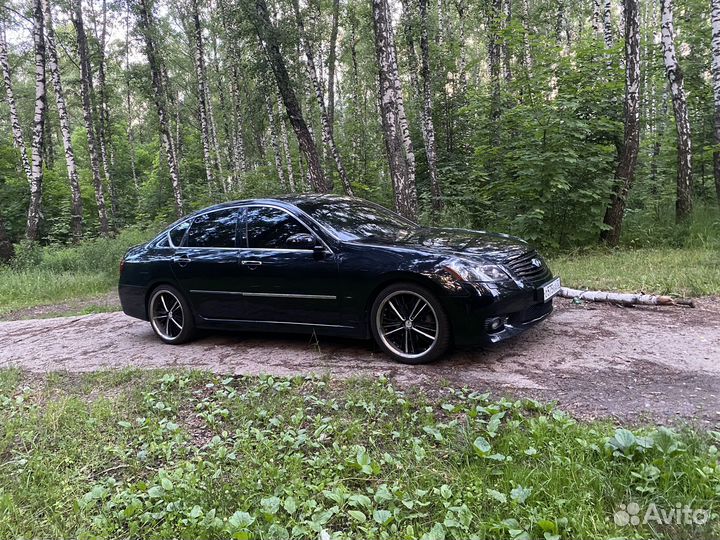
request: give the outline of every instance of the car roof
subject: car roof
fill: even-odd
[[[282,206],[286,206],[290,205],[299,206],[304,202],[328,202],[346,200],[356,200],[356,198],[332,194],[304,193],[306,194],[290,194],[278,196],[270,198],[258,198],[229,201],[206,207],[190,214],[191,215],[212,210],[219,209],[246,204],[278,204]]]

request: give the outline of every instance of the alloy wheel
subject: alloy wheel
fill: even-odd
[[[170,341],[177,339],[183,330],[185,322],[185,316],[181,302],[174,294],[167,290],[162,289],[155,293],[151,299],[150,306],[151,323],[155,331],[165,340]]]
[[[437,315],[431,304],[421,295],[415,292],[407,290],[401,290],[393,293],[384,298],[377,311],[377,327],[380,338],[385,345],[400,357],[408,359],[417,359],[426,354],[436,343],[439,333]]]

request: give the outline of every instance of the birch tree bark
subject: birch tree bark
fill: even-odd
[[[712,24],[712,67],[714,102],[714,136],[715,148],[713,152],[714,168],[714,178],[718,203],[720,206],[720,0],[712,0],[712,14],[711,18]]]
[[[193,57],[198,91],[198,113],[201,131],[201,142],[203,150],[203,158],[207,182],[209,191],[212,193],[215,187],[215,180],[213,170],[213,159],[211,153],[211,139],[208,110],[208,97],[207,78],[205,66],[202,30],[198,8],[197,0],[192,0],[191,4],[193,25],[192,32],[194,44],[194,53]]]
[[[405,134],[401,124],[401,113],[404,117],[404,108],[402,104],[401,88],[397,70],[395,50],[386,0],[372,0],[373,23],[376,53],[379,71],[379,99],[385,144],[388,154],[390,171],[394,193],[396,210],[406,217],[413,219],[417,213],[417,199],[414,174],[414,153],[407,154],[408,145],[404,144]]]
[[[53,85],[61,130],[68,177],[71,190],[71,229],[74,240],[79,241],[83,234],[83,208],[77,167],[75,159],[69,118],[61,76],[53,26],[51,10],[49,0],[41,0],[44,18],[48,65]]]
[[[601,5],[600,0],[593,0],[593,10],[592,17],[591,21],[593,30],[596,34],[600,34],[601,30],[601,17],[600,13],[601,9]]]
[[[242,107],[240,73],[238,68],[240,57],[236,42],[230,34],[228,23],[230,14],[224,0],[218,0],[218,5],[222,22],[223,36],[227,44],[230,67],[230,94],[232,102],[232,147],[233,177],[236,190],[242,188],[241,181],[242,176],[248,169],[243,129],[243,114]]]
[[[307,62],[307,69],[313,86],[315,91],[315,96],[320,109],[321,117],[323,142],[331,154],[342,183],[344,191],[347,195],[352,196],[353,192],[351,184],[338,148],[335,142],[334,137],[333,130],[325,103],[322,83],[319,79],[312,49],[305,32],[304,24],[300,13],[298,0],[293,0],[293,7],[297,25]]]
[[[684,77],[677,60],[674,41],[675,37],[673,18],[673,0],[661,0],[661,35],[666,73],[668,79],[677,131],[677,151],[678,159],[677,182],[676,211],[676,221],[682,221],[688,217],[692,210],[692,152],[691,135],[686,94],[684,87]]]
[[[529,5],[529,0],[522,0],[523,38],[523,64],[528,78],[532,78],[532,57],[529,37],[531,28],[530,12]]]
[[[319,155],[312,136],[303,115],[295,93],[291,85],[285,62],[279,48],[276,32],[270,21],[266,0],[244,0],[250,16],[254,23],[258,36],[268,58],[289,119],[297,138],[299,146],[308,163],[308,177],[313,190],[317,192],[324,193],[330,190],[331,186],[327,183],[323,173]]]
[[[328,60],[328,84],[327,113],[329,123],[334,132],[335,102],[335,83],[336,61],[336,55],[339,20],[339,14],[340,4],[339,0],[333,0],[333,6],[330,38]]]
[[[423,108],[422,113],[423,134],[431,186],[432,204],[434,210],[439,211],[443,208],[442,194],[437,167],[437,147],[432,112],[433,107],[432,96],[433,91],[430,64],[430,50],[428,30],[428,12],[427,0],[419,0],[420,26],[421,68]]]
[[[39,238],[39,229],[42,216],[41,207],[43,176],[43,167],[44,125],[46,114],[46,54],[44,38],[44,19],[42,7],[40,0],[35,0],[33,8],[33,40],[35,71],[35,102],[33,126],[30,196],[30,202],[27,215],[26,236],[28,240],[36,242]]]
[[[610,246],[616,246],[620,239],[623,218],[628,196],[634,179],[640,140],[640,42],[639,17],[639,0],[624,0],[625,24],[625,58],[626,74],[624,112],[624,136],[622,149],[615,173],[615,190],[612,196],[610,205],[607,209],[604,218],[604,224],[610,228],[601,232],[601,239]]]
[[[96,33],[99,54],[98,63],[98,91],[100,100],[98,130],[98,140],[101,160],[105,181],[110,193],[111,209],[113,220],[113,228],[117,225],[119,210],[119,204],[116,184],[111,173],[111,166],[114,161],[111,142],[110,117],[108,99],[108,90],[106,82],[107,63],[106,52],[107,26],[107,12],[106,0],[102,0],[101,28]],[[92,92],[92,80],[90,80],[91,96]]]
[[[1,17],[0,20],[0,68],[2,71],[3,80],[5,88],[5,96],[8,104],[10,115],[10,122],[13,135],[13,141],[14,145],[20,152],[22,167],[28,181],[28,185],[32,185],[32,172],[30,162],[24,140],[21,122],[18,114],[17,105],[14,94],[8,54],[8,48],[5,33],[5,28]]]
[[[81,76],[80,87],[84,121],[87,133],[88,147],[92,176],[101,234],[109,235],[109,226],[102,180],[100,173],[99,148],[94,126],[91,83],[92,79],[92,73],[90,65],[88,42],[83,19],[81,0],[73,0],[73,6],[72,21],[75,28],[79,55]]]
[[[154,93],[154,101],[159,121],[161,141],[165,150],[173,191],[176,213],[180,218],[183,213],[184,206],[182,189],[175,147],[171,134],[167,106],[167,92],[165,82],[164,66],[156,48],[153,35],[154,26],[151,8],[148,0],[138,0],[137,6],[139,13],[138,22],[139,30],[145,41],[145,51],[150,67]]]
[[[264,101],[268,118],[269,130],[271,144],[273,151],[274,160],[280,184],[285,191],[289,188],[282,162],[282,156],[277,132],[277,128],[275,120],[275,116],[273,110],[273,105],[267,93],[264,98]]]
[[[611,0],[604,0],[603,21],[603,34],[604,38],[605,46],[608,49],[612,48],[614,43],[613,44],[612,19],[612,14],[611,12],[612,4]]]
[[[291,155],[290,144],[287,129],[286,129],[284,116],[282,113],[283,106],[281,96],[277,93],[276,93],[279,116],[280,133],[284,152],[287,169],[288,187],[293,194],[297,189],[293,167],[292,154]]]
[[[132,177],[136,194],[138,194],[140,189],[137,173],[135,148],[133,130],[133,110],[131,102],[130,53],[130,20],[131,0],[126,0],[125,41],[125,74],[126,92],[125,99],[126,103],[127,125],[126,134],[128,145]]]

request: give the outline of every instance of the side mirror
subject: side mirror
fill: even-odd
[[[315,236],[309,233],[298,233],[287,238],[286,242],[286,246],[291,249],[298,249],[315,250],[319,243],[316,239]]]

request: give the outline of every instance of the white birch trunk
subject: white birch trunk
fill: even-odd
[[[532,78],[532,57],[529,37],[531,30],[531,22],[530,15],[529,0],[522,0],[523,33],[523,62],[528,78]]]
[[[297,188],[295,178],[288,134],[283,113],[282,100],[281,95],[277,94],[277,103],[279,114],[280,131],[287,169],[288,186],[291,192],[296,192]]]
[[[26,238],[31,241],[37,241],[39,237],[39,228],[42,217],[41,208],[43,173],[43,153],[44,135],[43,131],[46,113],[46,80],[45,76],[46,60],[44,37],[44,18],[40,0],[34,0],[34,17],[33,36],[35,67],[35,101],[32,143],[32,159],[31,168],[32,178],[30,188],[30,202],[27,215]]]
[[[712,13],[711,17],[712,25],[712,69],[714,100],[714,136],[715,148],[713,152],[714,166],[714,176],[718,203],[720,206],[720,0],[712,0]]]
[[[614,43],[613,42],[612,15],[612,4],[611,0],[604,0],[603,23],[603,31],[605,46],[608,49],[612,48]]]
[[[73,236],[76,242],[81,239],[83,232],[83,207],[80,188],[79,179],[72,141],[69,117],[61,77],[58,55],[56,47],[51,10],[49,0],[41,0],[44,18],[49,71],[51,75],[56,101],[67,169],[72,201],[71,227]]]
[[[215,187],[215,180],[213,170],[213,159],[211,153],[211,138],[207,106],[207,96],[208,98],[206,75],[204,63],[204,53],[202,33],[202,29],[199,16],[197,0],[192,0],[192,13],[191,15],[193,22],[192,34],[194,43],[193,56],[197,85],[198,95],[198,113],[201,131],[201,140],[206,177],[209,192],[212,193]]]
[[[172,184],[176,213],[180,218],[183,214],[184,210],[183,196],[176,151],[170,130],[170,123],[167,110],[167,93],[165,85],[166,76],[152,36],[153,22],[146,0],[138,0],[139,17],[138,21],[141,33],[144,37],[146,53],[150,65],[154,94],[154,99],[159,121],[161,141],[165,151]]]
[[[282,158],[280,146],[277,135],[277,130],[273,108],[273,104],[267,94],[264,99],[268,118],[269,132],[275,165],[277,171],[280,184],[284,190],[288,190],[289,188],[282,162]]]
[[[390,174],[393,188],[396,208],[399,213],[409,218],[414,218],[417,213],[417,199],[414,178],[414,162],[412,176],[407,161],[403,155],[404,144],[400,126],[400,109],[397,89],[400,82],[396,79],[397,69],[391,32],[389,28],[390,22],[387,15],[387,8],[385,0],[372,0],[373,22],[376,54],[379,72],[379,104],[386,148],[388,154]]]
[[[5,36],[5,30],[2,19],[0,17],[0,70],[1,68],[5,89],[5,96],[9,107],[11,128],[12,129],[14,146],[20,151],[22,168],[28,181],[28,185],[32,185],[32,172],[18,112],[13,90],[11,73],[8,56],[8,48]]]
[[[427,0],[419,0],[420,20],[421,70],[422,84],[422,129],[430,179],[433,204],[433,210],[440,211],[443,207],[442,193],[437,166],[437,148],[435,132],[432,116],[432,84],[430,64],[430,48],[428,32],[428,23]]]
[[[415,205],[415,215],[417,212],[417,204],[416,181],[415,177],[416,169],[416,163],[413,144],[411,138],[409,124],[405,109],[403,93],[399,72],[395,42],[394,33],[392,26],[392,18],[389,9],[388,0],[383,0],[385,15],[389,54],[388,58],[389,62],[388,64],[391,82],[393,85],[398,114],[398,121],[400,129],[401,139],[405,154],[405,165],[407,173],[408,183],[408,188],[412,199]]]
[[[352,186],[343,163],[339,150],[335,142],[332,126],[329,119],[325,101],[322,81],[319,79],[317,70],[311,45],[308,41],[299,9],[299,5],[298,0],[293,0],[296,20],[307,63],[307,68],[310,79],[315,91],[315,96],[321,113],[322,133],[323,143],[330,153],[334,161],[346,194],[352,197],[353,193]]]
[[[673,18],[673,0],[661,0],[661,36],[663,48],[664,61],[673,107],[677,130],[677,144],[678,164],[677,179],[676,220],[681,221],[687,218],[692,210],[692,146],[686,93],[684,87],[684,77],[677,60],[674,41],[675,37]]]
[[[92,73],[89,60],[89,53],[82,12],[81,0],[74,0],[73,13],[73,23],[76,30],[81,76],[81,97],[83,112],[83,117],[87,133],[88,147],[92,176],[101,234],[106,235],[110,232],[105,202],[104,190],[100,170],[99,153],[92,111],[92,95],[91,91]]]
[[[593,0],[593,6],[592,21],[591,19],[593,31],[597,34],[601,34],[601,4],[600,0]]]

